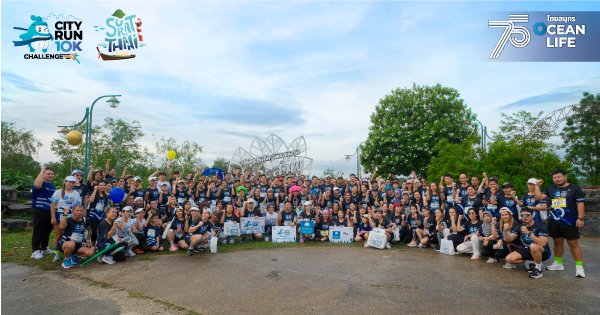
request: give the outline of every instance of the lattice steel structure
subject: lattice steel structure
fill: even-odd
[[[310,175],[312,168],[313,159],[306,157],[307,149],[306,142],[303,136],[297,138],[288,145],[277,135],[271,134],[264,140],[257,137],[252,141],[249,151],[239,147],[235,152],[231,160],[232,163],[245,167],[250,166],[254,167],[259,166],[261,170],[265,171],[268,176],[274,176],[295,173],[298,175]]]
[[[539,139],[547,139],[560,124],[569,117],[575,116],[574,111],[575,107],[582,104],[574,104],[553,111],[548,114],[539,120],[537,124],[531,129],[528,135],[529,138],[533,137]]]

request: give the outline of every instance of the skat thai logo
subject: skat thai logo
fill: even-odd
[[[103,42],[99,43],[97,48],[100,58],[105,61],[132,59],[137,56],[129,52],[147,45],[143,42],[142,27],[142,22],[140,18],[135,15],[126,15],[122,10],[118,9],[106,21],[106,27],[94,26],[95,31],[104,33],[105,37]],[[104,53],[100,51],[99,47],[107,48],[109,53]]]
[[[26,32],[18,36],[22,41],[13,41],[15,47],[25,46],[29,47],[30,54],[25,54],[23,59],[53,59],[55,60],[68,59],[79,62],[77,51],[81,51],[82,35],[81,27],[82,21],[70,15],[64,21],[60,19],[65,17],[61,14],[58,16],[51,14],[46,18],[40,16],[30,15],[32,22],[28,28],[16,27],[12,29],[24,31]],[[51,18],[56,19],[54,37],[46,21]],[[56,46],[56,53],[47,54],[33,53],[40,50],[44,53],[47,53],[51,46],[52,40]],[[77,21],[70,21],[69,19],[79,20]]]

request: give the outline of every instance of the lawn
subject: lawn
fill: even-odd
[[[36,267],[45,270],[55,270],[60,268],[60,262],[52,262],[53,255],[46,255],[42,260],[36,260],[31,258],[31,244],[32,230],[26,230],[19,232],[1,232],[1,262],[9,262]],[[236,243],[231,245],[218,245],[218,253],[222,253],[247,250],[260,249],[269,249],[299,247],[314,246],[328,247],[347,246],[363,246],[363,242],[347,244],[324,242],[309,241],[304,243],[281,243],[265,242],[263,238],[253,242],[248,236],[248,241],[241,243],[240,237],[236,237]],[[161,252],[148,252],[132,259],[149,260],[156,260],[158,255],[186,255],[185,251],[181,250],[174,252],[168,251],[168,243],[164,240],[165,251]],[[393,247],[406,246],[403,244],[395,244]],[[51,242],[54,234],[53,232],[50,237]]]

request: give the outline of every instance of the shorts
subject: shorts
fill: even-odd
[[[522,260],[534,260],[530,250],[528,249],[523,248],[520,248],[515,250],[513,251],[517,253],[522,256]],[[544,250],[542,254],[542,261],[545,261],[549,259],[550,255],[548,251],[546,250]]]
[[[575,225],[567,225],[556,221],[551,219],[549,219],[547,223],[548,226],[549,236],[553,238],[564,238],[568,240],[580,239],[579,227],[578,229]]]
[[[75,243],[75,246],[74,253],[77,253],[78,250],[84,246],[84,244],[82,243]],[[62,247],[63,246],[65,242],[60,241],[57,245],[59,251],[63,253],[64,253],[64,251]]]
[[[361,240],[366,240],[364,236],[364,234],[358,234],[357,237],[360,237]]]

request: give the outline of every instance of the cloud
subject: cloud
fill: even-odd
[[[48,91],[46,91],[37,86],[31,81],[21,76],[9,72],[1,71],[2,79],[10,82],[14,84],[14,86],[18,88],[23,90],[30,91],[46,93],[52,93]]]
[[[18,103],[22,103],[21,102],[13,100],[13,99],[8,98],[4,96],[2,96],[1,99],[2,102]]]
[[[70,89],[62,88],[57,88],[57,90],[65,93],[76,93],[78,92]]]

